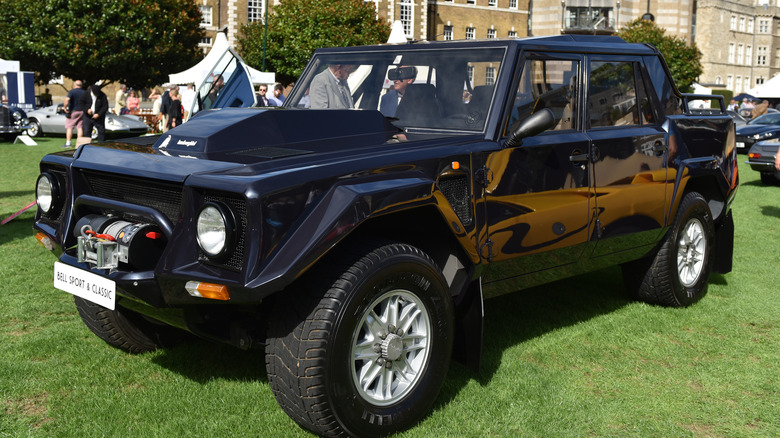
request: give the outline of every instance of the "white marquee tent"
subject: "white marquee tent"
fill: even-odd
[[[230,47],[225,34],[222,32],[218,32],[211,50],[198,64],[184,71],[169,75],[169,83],[182,85],[191,83],[195,84],[196,91],[202,82],[219,60]],[[275,73],[271,72],[262,72],[247,65],[245,65],[252,79],[253,84],[275,84]]]
[[[758,98],[780,98],[780,75],[777,75],[752,89],[745,92]]]

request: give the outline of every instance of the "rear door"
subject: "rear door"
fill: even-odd
[[[589,139],[592,167],[591,183],[595,190],[591,213],[598,219],[592,224],[591,237],[594,258],[654,243],[664,225],[667,177],[666,155],[669,136],[660,122],[664,115],[657,112],[657,104],[648,93],[650,81],[642,66],[641,57],[598,55],[587,57],[588,84],[586,110],[586,133]]]

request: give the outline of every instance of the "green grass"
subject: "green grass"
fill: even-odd
[[[713,275],[707,297],[688,309],[667,309],[626,300],[618,269],[612,268],[487,302],[483,370],[475,375],[459,364],[453,364],[433,412],[402,437],[452,436],[551,437],[780,437],[780,323],[778,249],[780,242],[780,187],[761,186],[757,174],[740,162],[742,182],[733,211],[736,225],[734,271],[726,275]],[[0,437],[45,437],[124,436],[128,437],[307,436],[278,407],[268,386],[261,352],[245,352],[199,340],[168,350],[135,356],[120,352],[99,340],[81,323],[70,295],[52,288],[53,257],[36,242],[31,229],[35,212],[30,210],[0,229]],[[39,140],[39,147],[0,143],[4,171],[0,173],[0,218],[5,218],[33,201],[39,158],[60,149],[61,138]]]

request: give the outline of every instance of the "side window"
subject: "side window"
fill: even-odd
[[[507,124],[506,135],[518,126],[520,122],[535,112],[545,108],[551,109],[555,116],[557,123],[554,130],[576,129],[577,97],[579,62],[572,60],[528,59],[523,64],[521,76],[511,114]]]
[[[637,92],[635,64],[631,62],[592,61],[590,65],[590,71],[588,95],[588,110],[590,126],[595,127],[638,125],[644,123],[643,116],[639,111],[640,97]],[[643,91],[642,95],[647,96]]]
[[[644,59],[645,65],[649,74],[654,88],[666,115],[673,115],[682,113],[680,100],[675,93],[673,85],[671,80],[663,66],[661,60],[656,56],[646,56]]]

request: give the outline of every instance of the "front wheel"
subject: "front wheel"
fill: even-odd
[[[36,120],[30,120],[29,124],[30,126],[27,130],[26,132],[28,136],[33,137],[37,137],[42,135],[42,131],[40,123]]]
[[[449,366],[453,336],[453,307],[444,278],[432,260],[420,250],[406,244],[393,243],[374,246],[351,257],[344,257],[345,263],[330,266],[320,271],[332,273],[328,282],[316,275],[292,296],[280,296],[276,303],[275,321],[269,327],[266,360],[269,382],[278,402],[289,416],[306,429],[323,436],[383,436],[411,427],[427,413],[438,394]]]
[[[641,260],[622,266],[627,285],[636,298],[651,303],[674,307],[683,307],[694,303],[706,294],[713,259],[711,255],[715,237],[713,220],[709,207],[703,196],[695,192],[690,192],[684,196],[678,209],[676,217],[661,246],[653,258],[649,260]]]

